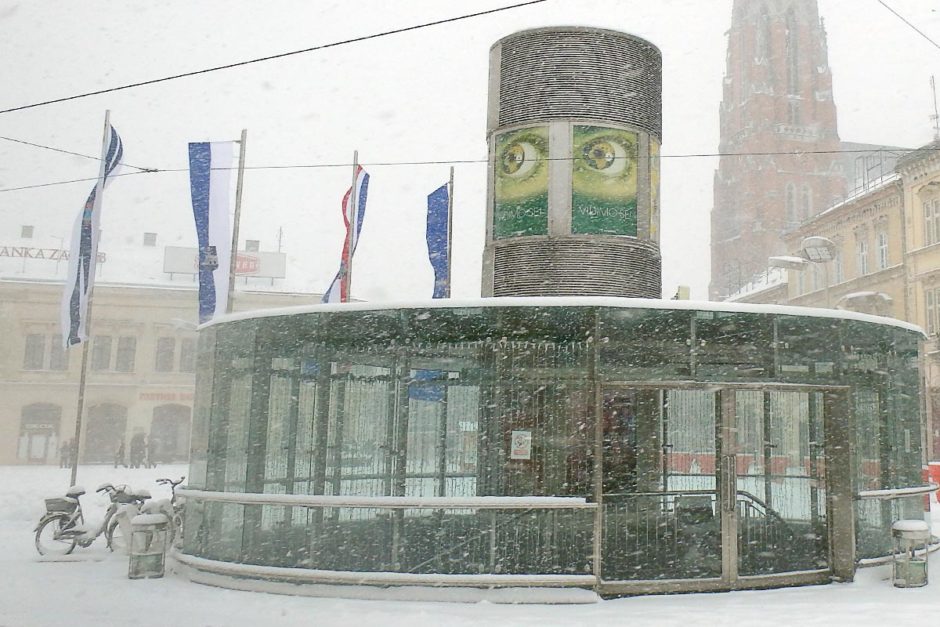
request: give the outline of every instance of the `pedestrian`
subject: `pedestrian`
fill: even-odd
[[[125,459],[125,443],[123,438],[119,441],[119,445],[115,453],[114,462],[114,468],[117,468],[119,464],[126,468],[127,466]]]
[[[141,432],[137,432],[132,436],[130,444],[130,468],[139,468],[143,464],[146,448],[145,435]]]
[[[71,463],[71,449],[73,440],[70,439],[62,443],[59,453],[60,453],[60,468],[66,468],[70,467]]]
[[[151,434],[150,435],[147,441],[147,467],[152,468],[156,468],[157,455],[159,440]]]

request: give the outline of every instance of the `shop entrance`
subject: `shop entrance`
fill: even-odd
[[[838,394],[822,389],[662,388],[639,386],[608,386],[603,389],[600,425],[603,460],[602,494],[603,526],[601,579],[610,591],[664,591],[668,589],[723,589],[760,586],[762,578],[798,577],[827,581],[831,573],[826,453],[826,426],[833,407],[838,407]]]

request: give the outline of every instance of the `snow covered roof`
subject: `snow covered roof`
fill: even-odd
[[[385,311],[399,309],[444,309],[502,307],[601,307],[631,309],[683,310],[742,313],[746,313],[854,320],[897,327],[924,335],[919,326],[896,319],[842,310],[776,305],[705,301],[691,301],[604,297],[495,297],[474,299],[447,299],[375,303],[340,303],[298,306],[234,313],[216,318],[198,327],[202,329],[218,324],[241,320],[312,313],[367,311]]]

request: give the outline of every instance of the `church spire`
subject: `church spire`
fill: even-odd
[[[712,267],[710,297],[721,299],[734,293],[767,268],[767,257],[783,253],[782,234],[819,211],[845,190],[836,154],[817,154],[840,149],[825,33],[815,0],[734,0],[720,115],[720,159],[714,182],[714,205],[712,211]]]

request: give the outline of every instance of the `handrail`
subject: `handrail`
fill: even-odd
[[[225,492],[186,489],[176,491],[179,496],[200,500],[252,505],[266,505],[395,509],[597,509],[597,503],[589,503],[582,497],[502,497],[498,496],[464,497],[353,496],[331,495],[281,494]]]
[[[857,500],[870,499],[877,499],[888,500],[920,495],[928,494],[940,488],[937,484],[931,483],[924,486],[920,486],[901,488],[871,490],[859,491],[857,494]]]

